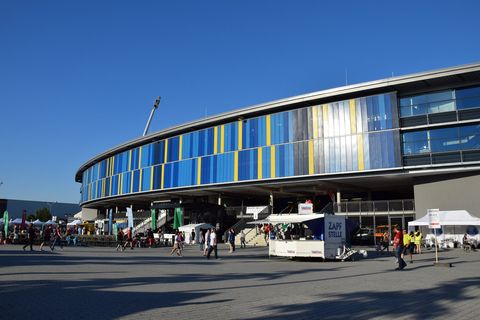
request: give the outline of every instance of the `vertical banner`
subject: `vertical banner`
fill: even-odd
[[[4,233],[5,239],[7,238],[8,234],[9,218],[9,216],[8,211],[4,211],[3,219],[4,227]]]
[[[128,220],[128,228],[132,228],[134,227],[133,224],[133,212],[131,207],[127,207],[127,211],[126,216]]]
[[[110,234],[110,236],[113,232],[112,228],[113,218],[113,209],[109,209],[109,215],[108,230],[108,234]]]
[[[22,219],[21,228],[24,229],[25,229],[26,225],[26,219],[27,213],[25,209],[24,209],[22,213]]]
[[[183,225],[183,208],[175,208],[174,214],[174,218],[173,229],[177,229]]]
[[[155,231],[157,228],[157,218],[156,211],[155,209],[151,209],[151,226],[153,231]]]

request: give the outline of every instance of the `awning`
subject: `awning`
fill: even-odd
[[[311,214],[307,215],[297,214],[272,214],[265,219],[263,220],[259,220],[252,222],[247,223],[250,224],[266,224],[273,223],[271,224],[288,223],[301,223],[312,220],[324,218],[326,216],[323,214]]]

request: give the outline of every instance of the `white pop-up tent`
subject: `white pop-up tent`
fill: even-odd
[[[57,223],[51,220],[49,220],[43,225],[50,226],[48,225],[56,226],[57,224]]]
[[[473,216],[466,210],[452,210],[450,211],[439,211],[438,214],[441,228],[436,231],[437,239],[446,243],[448,243],[444,245],[452,248],[455,242],[460,243],[462,242],[463,236],[467,232],[469,239],[473,240],[475,244],[480,243],[480,234],[478,231],[480,224],[480,218]],[[425,229],[429,227],[429,219],[428,214],[421,218],[413,221],[408,222],[409,229],[413,229],[415,227],[421,227]],[[427,243],[433,243],[434,239],[433,230],[430,230],[428,235],[425,236]]]
[[[471,215],[468,211],[464,210],[453,210],[451,211],[439,211],[438,214],[441,226],[468,226],[472,225],[476,226],[480,226],[480,218],[475,217]],[[408,222],[408,227],[421,226],[429,226],[429,219],[428,214],[419,219]]]
[[[22,224],[22,219],[20,218],[16,218],[16,219],[9,222],[10,225],[18,225]],[[25,220],[25,224],[28,225],[32,224],[31,223],[31,222]]]
[[[192,224],[186,225],[179,227],[179,231],[185,232],[185,241],[188,245],[190,242],[190,235],[192,230],[195,230],[195,242],[198,243],[200,238],[200,233],[202,229],[205,230],[214,227],[210,224],[206,223],[201,223],[199,224]],[[217,239],[219,237],[218,233],[217,235]]]
[[[67,223],[67,226],[77,226],[83,224],[81,220],[75,220],[69,223]]]
[[[35,226],[43,226],[44,224],[44,222],[43,222],[38,219],[34,221],[33,224]]]

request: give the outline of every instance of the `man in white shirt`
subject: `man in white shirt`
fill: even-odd
[[[217,250],[217,241],[216,232],[214,228],[211,229],[210,237],[210,241],[208,250],[207,259],[209,259],[212,251],[214,251],[215,255],[215,259],[218,259]]]

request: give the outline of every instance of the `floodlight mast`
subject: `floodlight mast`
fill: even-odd
[[[152,109],[150,115],[143,133],[143,136],[146,136],[148,132],[151,121],[153,117],[155,111],[159,106],[161,98],[160,95],[156,100]]]

